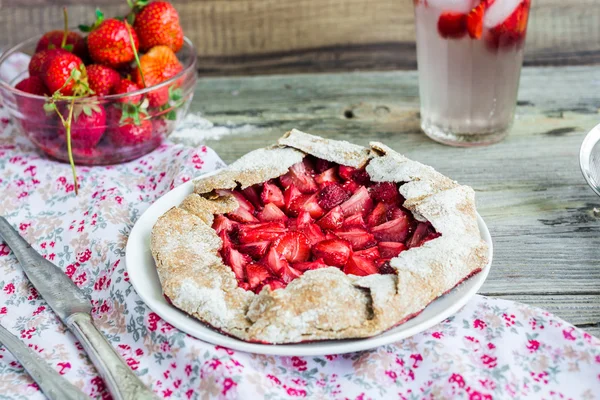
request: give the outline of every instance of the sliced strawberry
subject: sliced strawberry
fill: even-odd
[[[260,259],[266,254],[269,247],[271,243],[270,241],[263,241],[259,242],[254,242],[240,245],[237,247],[239,251],[250,256],[255,259]]]
[[[297,229],[301,229],[305,228],[308,224],[315,222],[308,211],[300,211],[296,220],[296,223]]]
[[[284,191],[284,202],[285,208],[289,213],[291,206],[292,208],[292,204],[296,202],[296,199],[303,195],[301,193],[295,186],[296,185],[290,184]]]
[[[380,258],[380,252],[377,246],[374,246],[363,250],[354,252],[354,255],[373,261],[374,261],[379,258]]]
[[[289,172],[279,177],[279,181],[281,185],[283,188],[287,188],[294,184],[290,173]]]
[[[436,238],[440,236],[440,234],[436,232],[430,223],[426,223],[420,222],[417,226],[411,238],[407,243],[408,248],[418,247],[427,241]]]
[[[344,230],[348,230],[350,228],[360,228],[365,229],[366,225],[364,220],[362,214],[358,213],[360,214],[355,214],[345,219],[342,225],[342,229]]]
[[[291,180],[291,184],[295,185],[300,192],[305,193],[313,193],[317,191],[318,187],[315,181],[311,175],[311,171],[309,170],[304,162],[299,162],[290,167],[289,172],[285,175],[289,175],[282,180],[283,176],[279,179],[285,187],[289,186]]]
[[[376,260],[376,265],[378,269],[380,274],[397,274],[397,270],[390,265],[389,259],[378,259],[380,260]]]
[[[352,180],[356,182],[361,185],[365,186],[370,184],[371,182],[370,177],[364,168],[359,168],[361,169],[356,169],[352,174]]]
[[[280,277],[283,282],[288,283],[295,279],[299,277],[302,273],[286,263],[283,267],[280,272]]]
[[[269,250],[265,259],[265,263],[271,271],[275,274],[279,276],[282,270],[288,263],[282,255],[277,252],[273,245],[270,250]]]
[[[277,222],[269,222],[265,223],[252,225],[244,225],[240,226],[238,236],[240,243],[245,244],[263,241],[273,241],[287,231],[287,229],[283,223]]]
[[[342,184],[342,187],[352,193],[356,192],[359,188],[361,186],[357,183],[353,181],[347,181]]]
[[[388,207],[385,203],[378,203],[377,205],[369,215],[366,222],[367,226],[371,227],[379,225],[387,221],[387,217]]]
[[[261,222],[270,222],[268,221],[277,222],[284,222],[288,220],[288,218],[282,210],[277,207],[274,203],[267,203],[264,207],[256,216]]]
[[[221,252],[222,257],[228,249],[232,248],[232,246],[233,246],[229,237],[225,231],[222,231],[219,235],[222,241]]]
[[[340,239],[331,239],[322,241],[313,246],[312,253],[317,258],[322,258],[325,263],[330,266],[336,266],[341,267],[345,265],[351,253],[351,245],[347,241]]]
[[[468,13],[466,23],[469,36],[474,39],[480,39],[482,35],[483,29],[483,18],[487,3],[484,1],[482,1]]]
[[[527,24],[530,5],[530,0],[523,0],[515,9],[512,14],[508,17],[500,24],[490,29],[488,39],[487,37],[488,46],[494,49],[500,47],[509,47],[515,45],[520,46],[524,41],[526,34]],[[492,5],[490,4],[488,8]]]
[[[223,215],[219,214],[215,215],[212,227],[218,235],[223,232],[229,233],[239,224],[233,221],[232,221]]]
[[[324,209],[328,210],[342,203],[348,199],[352,194],[340,185],[336,183],[331,183],[320,190],[318,194],[317,200],[319,205]]]
[[[302,231],[304,234],[308,239],[311,245],[312,246],[326,239],[326,237],[318,225],[314,223],[309,223]]]
[[[379,252],[382,258],[387,258],[387,259],[395,257],[403,251],[408,249],[406,245],[402,243],[396,242],[379,242],[378,244]]]
[[[352,176],[353,174],[356,170],[356,168],[348,166],[340,165],[338,169],[338,175],[343,179],[347,181],[352,180]]]
[[[235,275],[238,280],[243,280],[245,275],[244,270],[245,270],[245,266],[251,262],[250,256],[243,254],[237,250],[230,247],[231,248],[224,249],[223,256],[225,263],[231,267]]]
[[[235,211],[228,213],[227,214],[228,217],[236,221],[243,223],[252,223],[259,222],[259,220],[253,216],[251,212],[240,206]]]
[[[359,228],[352,228],[351,230],[334,232],[339,237],[347,241],[351,244],[353,250],[361,250],[366,248],[371,247],[377,244],[377,242],[372,234],[363,229]]]
[[[370,188],[370,194],[373,200],[383,202],[389,204],[398,204],[400,199],[398,188],[396,184],[392,182],[381,182],[374,185]]]
[[[221,196],[232,195],[236,199],[240,207],[252,213],[255,211],[255,208],[250,201],[248,201],[244,195],[240,191],[236,190],[231,190],[219,189],[215,191]]]
[[[394,205],[394,206],[389,207],[388,210],[387,214],[388,220],[391,220],[399,218],[409,217],[409,214],[404,210]]]
[[[265,286],[268,286],[270,289],[272,291],[285,288],[287,284],[278,278],[274,277],[270,277],[272,278],[267,278],[264,282],[255,289],[255,293],[260,293]]]
[[[317,223],[321,228],[326,229],[335,230],[341,227],[343,223],[344,219],[343,213],[341,207],[337,206],[330,210],[326,215],[319,219]]]
[[[251,263],[246,266],[246,273],[247,281],[251,289],[255,289],[260,285],[268,278],[272,277],[272,275],[266,267],[261,264],[255,263]]]
[[[321,258],[319,258],[314,261],[302,262],[292,264],[292,265],[296,270],[300,271],[315,270],[315,269],[324,268],[328,267]]]
[[[320,173],[320,174],[315,176],[315,182],[321,187],[323,187],[331,183],[339,183],[339,178],[337,174],[336,168],[334,167],[335,168],[330,168]]]
[[[238,282],[238,286],[243,289],[249,291],[251,290],[250,284],[247,282]]]
[[[334,164],[326,160],[320,159],[316,159],[314,163],[314,168],[316,173],[320,174],[327,170],[333,168]]]
[[[255,208],[259,210],[262,209],[263,205],[260,195],[260,186],[258,185],[254,185],[246,188],[242,190],[242,192],[245,197]]]
[[[295,232],[288,232],[279,237],[273,244],[272,248],[288,262],[302,262],[307,261],[310,256],[310,240],[302,233],[297,231]]]
[[[340,205],[340,206],[345,217],[358,213],[360,213],[364,215],[370,212],[373,207],[373,202],[369,195],[368,190],[362,185],[348,200]]]
[[[366,276],[378,273],[379,271],[374,262],[365,258],[359,256],[353,255],[348,261],[346,265],[343,270],[343,272],[349,275]]]
[[[442,38],[449,39],[457,39],[461,38],[467,34],[467,15],[465,14],[453,12],[443,12],[439,18],[437,26],[438,32]]]
[[[320,218],[326,212],[318,205],[317,199],[318,193],[310,195],[311,194],[303,194],[294,199],[290,204],[288,211],[292,216],[297,216],[302,211],[307,211],[313,219]]]
[[[279,187],[273,183],[265,182],[263,185],[263,189],[261,195],[261,199],[264,205],[271,203],[279,207],[284,207],[285,203],[283,193]]]
[[[401,217],[387,222],[377,226],[373,227],[371,231],[376,239],[379,241],[392,242],[402,242],[408,237],[410,224],[407,217]]]

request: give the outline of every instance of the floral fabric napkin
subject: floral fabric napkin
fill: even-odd
[[[242,353],[206,343],[185,334],[162,320],[143,303],[130,284],[124,263],[124,250],[128,235],[136,220],[152,202],[177,185],[223,165],[219,157],[206,146],[195,148],[166,144],[150,154],[130,163],[106,167],[77,167],[81,188],[79,196],[75,196],[69,166],[49,159],[37,152],[32,144],[19,135],[0,104],[0,211],[42,255],[57,265],[91,298],[95,323],[139,377],[161,397],[177,399],[254,399],[265,398],[358,399],[596,399],[600,392],[600,340],[544,311],[509,301],[476,296],[457,314],[425,332],[397,343],[357,353],[319,357],[277,357]],[[0,243],[0,324],[19,337],[62,375],[93,398],[109,399],[110,395],[80,346],[29,283],[16,260],[6,245]],[[6,349],[0,346],[0,399],[44,399],[34,382]]]

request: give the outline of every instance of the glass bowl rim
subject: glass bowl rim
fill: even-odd
[[[197,60],[197,54],[196,49],[192,42],[188,37],[184,37],[184,47],[187,46],[191,53],[191,61],[188,65],[184,65],[184,69],[176,75],[158,84],[135,91],[122,94],[116,94],[97,97],[101,101],[113,101],[127,98],[139,95],[143,95],[160,88],[167,86],[184,77],[192,71],[195,76],[195,68]],[[44,34],[40,34],[29,38],[13,46],[0,55],[0,66],[12,55],[17,53],[24,47],[38,41]],[[0,89],[5,89],[17,95],[22,97],[41,100],[49,97],[47,96],[42,96],[29,93],[17,89],[4,79],[0,79]],[[75,101],[87,99],[95,96],[79,98]]]

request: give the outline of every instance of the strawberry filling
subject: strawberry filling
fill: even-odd
[[[390,259],[411,248],[418,247],[440,235],[429,222],[418,221],[403,205],[404,200],[399,191],[400,184],[389,182],[372,182],[366,170],[344,166],[307,156],[303,161],[291,167],[287,173],[278,178],[240,190],[217,190],[218,195],[233,195],[240,205],[237,209],[224,215],[216,214],[212,227],[224,242],[219,255],[233,271],[240,287],[258,293],[267,285],[272,291],[283,287],[307,271],[327,267],[337,267],[347,274],[360,276],[397,273],[389,263]]]

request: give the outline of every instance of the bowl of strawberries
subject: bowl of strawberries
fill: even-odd
[[[196,51],[190,40],[184,37],[177,12],[169,2],[136,0],[126,17],[107,18],[98,10],[93,24],[70,30],[65,9],[65,27],[61,30],[51,31],[24,41],[5,52],[0,58],[0,68],[14,57],[30,57],[28,63],[9,80],[0,80],[0,96],[20,131],[45,153],[59,160],[81,165],[102,165],[120,163],[135,159],[157,148],[185,115],[192,99],[196,82]]]

